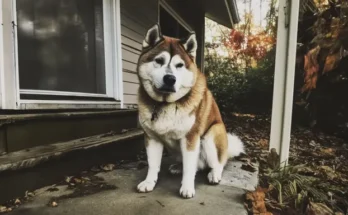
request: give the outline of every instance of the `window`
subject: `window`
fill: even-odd
[[[191,29],[189,26],[165,1],[160,1],[159,12],[159,17],[161,29],[163,35],[178,38],[183,38],[187,37],[190,33]]]
[[[77,92],[101,94],[106,94],[103,24],[103,0],[17,0],[17,28],[18,50],[19,85],[20,89],[31,90],[39,90]]]
[[[11,8],[12,6],[13,12],[4,10],[4,17],[8,17],[13,21],[14,37],[9,41],[5,41],[13,44],[13,48],[15,55],[14,65],[11,73],[4,71],[9,75],[13,75],[16,83],[13,95],[16,96],[16,108],[22,108],[23,104],[30,104],[33,108],[37,103],[62,104],[83,104],[85,108],[90,108],[89,104],[112,104],[121,104],[123,95],[120,37],[120,0],[15,0],[4,4]],[[3,54],[9,53],[4,48]],[[7,30],[4,34],[12,33]],[[11,107],[13,105],[1,105]]]

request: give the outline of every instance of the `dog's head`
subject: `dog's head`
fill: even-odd
[[[143,50],[138,62],[138,75],[141,83],[144,89],[149,96],[156,101],[161,102],[174,102],[187,95],[195,84],[197,76],[198,70],[195,62],[197,46],[197,43],[195,34],[191,34],[187,39],[179,39],[162,36],[159,25],[156,25],[151,28],[148,31],[143,42]]]

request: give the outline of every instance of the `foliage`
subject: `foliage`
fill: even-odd
[[[260,62],[257,68],[249,68],[247,72],[237,67],[233,60],[229,58],[219,58],[215,56],[206,56],[205,63],[205,71],[208,75],[208,84],[218,104],[223,111],[232,111],[258,113],[267,113],[271,110],[273,85],[274,61],[274,50],[273,50],[267,54],[266,58],[261,61]]]
[[[348,72],[347,68],[348,64],[348,2],[340,0],[302,0],[299,22],[298,41],[296,78],[295,76],[295,93],[294,120],[300,119],[308,125],[315,126],[328,132],[348,138],[348,127],[346,126],[348,121],[348,101],[343,95],[348,89]]]

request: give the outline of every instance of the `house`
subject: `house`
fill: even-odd
[[[147,29],[156,23],[160,24],[163,34],[174,37],[185,37],[192,31],[196,32],[199,45],[196,64],[203,70],[204,54],[204,18],[208,17],[230,28],[239,21],[235,0],[60,0],[0,0],[0,93],[0,186],[12,182],[11,178],[5,177],[6,172],[36,166],[69,152],[121,142],[128,147],[123,153],[129,153],[131,145],[142,141],[142,132],[137,129],[137,90],[139,83],[136,72],[136,64],[142,48],[142,41]],[[128,140],[138,140],[131,143]]]

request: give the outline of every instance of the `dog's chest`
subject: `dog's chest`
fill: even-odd
[[[191,115],[184,110],[180,109],[174,104],[168,105],[157,110],[155,109],[144,112],[140,114],[140,119],[145,130],[155,134],[160,137],[168,143],[174,140],[178,140],[185,137],[185,136],[191,129],[195,121],[195,117],[192,113]]]

